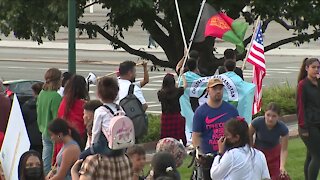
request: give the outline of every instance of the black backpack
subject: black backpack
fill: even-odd
[[[134,90],[134,84],[132,84],[129,86],[128,95],[121,100],[120,101],[119,105],[122,107],[126,114],[133,122],[135,133],[135,137],[138,138],[142,137],[148,130],[148,120],[147,116],[144,111],[141,103],[139,99],[133,94]]]

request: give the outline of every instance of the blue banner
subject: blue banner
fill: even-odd
[[[252,108],[254,96],[255,84],[247,82],[241,79],[238,75],[233,72],[227,72],[223,74],[206,77],[202,77],[192,72],[187,72],[184,74],[188,85],[185,90],[184,95],[180,97],[181,113],[186,119],[186,132],[192,132],[192,124],[195,106],[196,107],[208,101],[207,100],[207,95],[206,88],[208,80],[212,78],[218,78],[222,80],[224,84],[224,91],[223,100],[232,104],[236,107],[238,111],[240,116],[244,117],[249,124],[252,119]],[[180,79],[179,85],[181,85],[181,81]]]

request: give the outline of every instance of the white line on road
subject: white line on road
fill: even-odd
[[[161,114],[163,112],[159,111],[146,111],[147,113],[154,114]]]
[[[148,108],[153,107],[160,107],[161,105],[162,104],[157,104],[155,105],[148,105]]]

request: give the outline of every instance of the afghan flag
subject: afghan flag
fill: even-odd
[[[213,7],[206,3],[205,3],[197,31],[194,41],[197,42],[201,42],[205,40],[206,39],[204,38],[209,36],[219,38],[236,45],[237,49],[240,53],[244,51],[243,37],[244,38],[246,31],[248,27],[248,23],[244,22],[236,21],[229,17],[224,13],[218,13]]]

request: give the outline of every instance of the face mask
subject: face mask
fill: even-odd
[[[25,175],[27,180],[35,180],[40,179],[40,178],[42,174],[42,169],[39,167],[33,167],[31,168],[26,168],[25,171]]]

